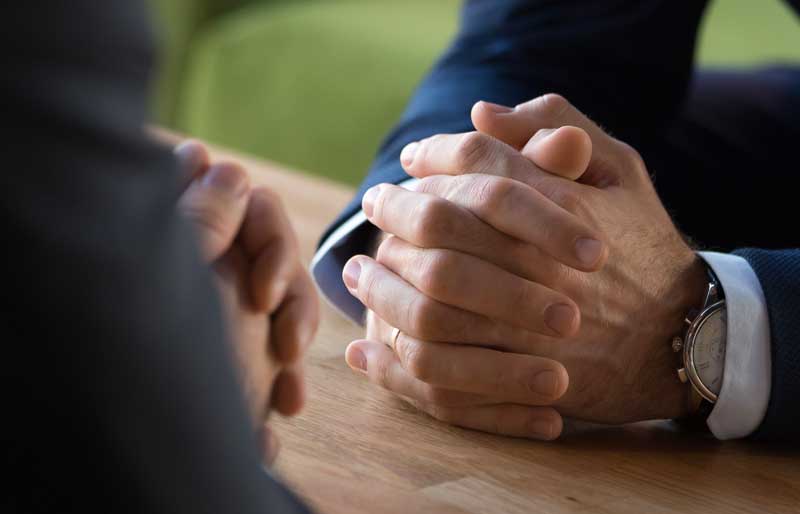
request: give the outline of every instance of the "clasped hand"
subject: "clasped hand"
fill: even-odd
[[[550,440],[560,436],[563,416],[614,424],[646,419],[679,417],[686,412],[686,389],[675,376],[677,361],[668,345],[689,309],[701,303],[705,281],[704,268],[676,228],[658,198],[642,158],[629,146],[609,136],[559,95],[546,95],[512,109],[479,101],[471,113],[477,132],[437,136],[407,145],[400,158],[405,171],[420,180],[410,190],[384,183],[365,192],[362,207],[369,220],[383,232],[375,257],[353,256],[342,273],[346,286],[367,308],[367,339],[352,342],[347,351],[347,363],[376,382],[436,418],[460,426],[502,434]],[[393,326],[402,331],[389,349]]]
[[[213,270],[222,301],[237,371],[265,463],[269,464],[276,458],[278,443],[267,422],[272,408],[284,415],[294,415],[304,404],[304,382],[301,358],[314,337],[319,319],[316,291],[300,259],[296,238],[279,198],[267,188],[251,186],[248,175],[242,167],[232,162],[211,163],[207,150],[202,144],[190,141],[179,146],[176,151],[187,186],[179,201],[179,210],[195,226],[207,261]]]

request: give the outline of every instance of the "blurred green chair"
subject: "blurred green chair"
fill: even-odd
[[[353,184],[361,180],[382,138],[397,120],[414,87],[447,43],[456,27],[459,0],[153,0],[165,27],[165,57],[157,92],[156,106],[160,122],[191,135],[277,161],[304,170]],[[778,58],[800,60],[800,26],[795,16],[779,1],[719,0],[713,2],[699,46],[700,60],[706,63],[742,64]]]
[[[194,36],[179,85],[171,120],[173,126],[192,135],[350,183],[358,183],[383,137],[397,119],[414,87],[453,34],[457,16],[459,0],[413,0],[402,2],[387,0],[253,2],[218,18]]]
[[[148,0],[154,12],[161,46],[159,77],[155,86],[154,109],[158,120],[162,123],[174,127],[177,102],[181,95],[181,87],[188,57],[191,53],[192,44],[200,31],[215,19],[257,0]]]

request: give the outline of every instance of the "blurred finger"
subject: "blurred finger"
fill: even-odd
[[[248,205],[249,179],[244,170],[236,164],[223,162],[210,167],[202,177],[192,183],[179,200],[179,209],[183,214],[198,230],[205,255],[208,261],[216,260],[228,249],[239,231]]]
[[[198,141],[192,140],[187,140],[178,145],[174,150],[174,153],[177,158],[179,166],[179,178],[182,190],[190,185],[192,181],[196,180],[207,170],[210,163],[210,157],[206,146]]]
[[[299,360],[313,340],[319,324],[319,307],[316,290],[309,276],[304,270],[300,270],[291,285],[282,303],[272,318],[271,347],[278,362],[286,364]]]
[[[251,262],[251,294],[254,306],[258,310],[273,313],[282,302],[298,269],[299,255],[297,240],[279,197],[266,188],[253,189],[241,233],[240,241]]]
[[[298,363],[285,368],[280,372],[275,380],[272,391],[271,404],[279,413],[285,416],[291,416],[295,415],[301,411],[305,403],[305,396],[306,392],[303,366]]]

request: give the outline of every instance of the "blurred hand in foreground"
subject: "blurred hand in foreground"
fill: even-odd
[[[241,382],[265,463],[272,464],[278,452],[278,440],[268,425],[269,414],[273,408],[283,415],[294,415],[303,407],[305,397],[302,358],[317,330],[319,315],[316,291],[300,259],[296,238],[279,198],[266,187],[252,187],[247,173],[239,164],[230,162],[211,163],[208,151],[200,142],[186,141],[175,149],[187,188],[178,202],[179,209],[198,230],[205,259],[213,269],[221,295]]]

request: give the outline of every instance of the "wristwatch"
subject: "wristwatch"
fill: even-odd
[[[682,359],[677,374],[681,382],[689,384],[688,411],[690,416],[707,418],[716,401],[722,385],[727,337],[727,311],[723,291],[716,276],[711,269],[707,268],[709,281],[702,309],[689,311],[685,319],[687,327],[684,335],[673,338],[671,347],[675,353],[681,353]]]

